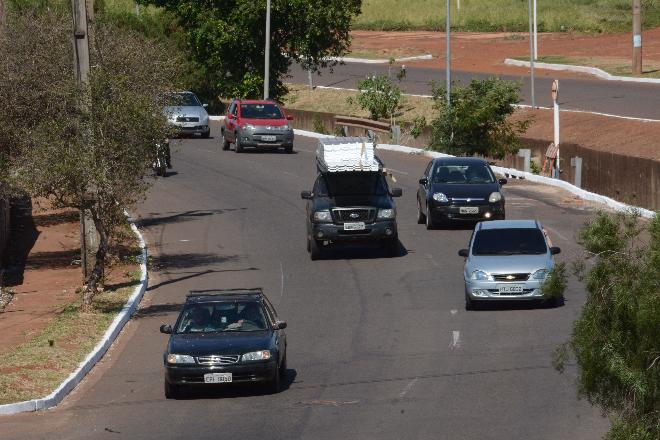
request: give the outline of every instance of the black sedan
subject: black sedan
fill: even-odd
[[[210,385],[238,383],[264,383],[273,394],[280,390],[281,381],[286,372],[286,323],[278,319],[274,308],[261,289],[193,291],[187,295],[186,302],[174,326],[161,325],[160,332],[171,335],[164,355],[165,377],[165,398],[177,398],[180,394],[182,387],[192,385]]]
[[[418,223],[426,223],[427,229],[431,229],[440,224],[456,220],[479,221],[484,220],[505,219],[505,200],[500,187],[507,183],[506,179],[497,179],[486,160],[475,158],[444,157],[432,160],[428,165],[423,176],[419,181],[419,188],[417,193]]]

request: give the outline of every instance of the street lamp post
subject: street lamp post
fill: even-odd
[[[530,56],[530,71],[531,89],[531,93],[532,109],[536,109],[535,100],[535,95],[534,72],[534,52],[533,29],[532,4],[532,0],[528,0],[528,14],[529,22]]]
[[[446,98],[448,108],[451,104],[451,40],[451,22],[450,17],[451,9],[450,5],[452,0],[446,0]]]
[[[538,60],[538,40],[537,19],[537,0],[533,0],[533,20],[534,24],[533,28],[534,40],[534,61]]]
[[[270,45],[271,33],[270,29],[271,13],[271,0],[267,0],[266,23],[265,53],[265,60],[264,83],[264,100],[269,99],[269,75],[270,53]]]

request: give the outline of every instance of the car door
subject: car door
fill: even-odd
[[[430,196],[429,193],[430,189],[432,186],[432,170],[433,160],[427,166],[423,176],[419,179],[426,179],[427,183],[425,184],[419,183],[418,194],[417,196],[421,211],[427,216],[427,202]]]
[[[227,116],[225,119],[225,135],[228,141],[232,142],[236,142],[235,136],[236,120],[237,102],[233,101],[229,107],[227,112]]]
[[[284,329],[275,329],[276,337],[276,344],[278,348],[279,356],[280,363],[285,355],[286,347],[286,334]],[[267,317],[270,319],[273,326],[279,321],[275,310],[273,306],[270,302],[267,297],[264,296],[264,305],[269,316]]]

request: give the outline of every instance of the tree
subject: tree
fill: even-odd
[[[82,305],[89,307],[101,279],[110,240],[119,224],[125,222],[124,209],[129,208],[143,198],[150,183],[145,177],[156,153],[156,143],[168,137],[169,129],[162,107],[174,87],[177,75],[177,60],[162,46],[140,35],[105,22],[101,16],[95,20],[90,54],[92,67],[87,88],[75,84],[71,51],[71,19],[69,15],[47,10],[42,13],[22,11],[20,15],[13,15],[8,25],[8,37],[1,44],[3,62],[0,66],[0,97],[7,106],[0,114],[0,145],[10,146],[8,179],[13,185],[33,196],[49,197],[59,207],[89,208],[100,239],[95,266],[88,278]]]
[[[142,0],[147,3],[163,7],[174,14],[184,32],[189,57],[203,72],[206,79],[206,92],[214,99],[219,94],[226,97],[260,97],[263,89],[266,0],[219,0],[212,2],[193,0]],[[347,52],[350,42],[349,32],[352,19],[360,12],[361,0],[273,0],[271,18],[270,91],[272,98],[279,98],[287,92],[283,81],[292,62],[299,62],[308,70],[315,71],[322,67],[336,65],[327,57],[340,56]]]
[[[374,75],[358,82],[359,93],[355,99],[362,108],[370,112],[370,118],[377,121],[381,118],[388,118],[391,120],[396,116],[401,107],[401,90],[391,80],[387,75]],[[354,98],[348,98],[350,104]]]
[[[584,226],[579,233],[579,239],[586,251],[585,259],[592,263],[588,270],[583,261],[576,265],[577,272],[586,283],[587,301],[578,320],[574,324],[572,335],[569,341],[557,350],[556,368],[562,371],[569,354],[575,355],[578,367],[578,394],[605,411],[616,415],[608,435],[608,439],[625,440],[654,440],[660,438],[660,215],[649,222],[643,221],[634,213],[610,215],[600,212],[595,219]]]
[[[467,87],[453,86],[451,93],[451,106],[447,106],[445,87],[432,84],[434,107],[438,114],[432,123],[431,149],[455,155],[478,155],[498,158],[502,158],[507,154],[513,154],[518,151],[520,144],[519,136],[523,134],[531,123],[531,119],[524,119],[513,122],[509,118],[515,111],[514,105],[520,101],[520,84],[493,78],[483,80],[472,80]]]

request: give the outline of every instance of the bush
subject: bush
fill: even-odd
[[[355,100],[363,109],[369,111],[371,119],[376,120],[383,118],[387,118],[391,119],[398,115],[402,102],[401,90],[392,81],[387,75],[375,75],[362,80],[358,84],[359,93]],[[353,98],[348,98],[349,103],[353,104]]]
[[[578,394],[607,412],[616,415],[607,438],[615,440],[649,440],[660,439],[660,215],[648,223],[641,221],[635,212],[614,215],[601,213],[579,231],[579,240],[586,250],[585,258],[576,264],[576,273],[586,282],[587,300],[579,318],[574,324],[572,335],[567,343],[559,347],[556,353],[555,365],[561,372],[569,354],[575,355],[578,367]],[[583,260],[591,260],[592,266],[588,271]]]
[[[446,105],[446,87],[432,84],[433,92],[434,108],[439,114],[431,123],[432,128],[431,149],[459,156],[477,155],[498,158],[502,158],[507,154],[516,154],[520,145],[519,136],[525,132],[532,120],[526,119],[515,122],[509,120],[515,109],[513,105],[520,101],[520,84],[493,78],[483,80],[472,80],[467,87],[453,86],[451,93],[451,105]]]

